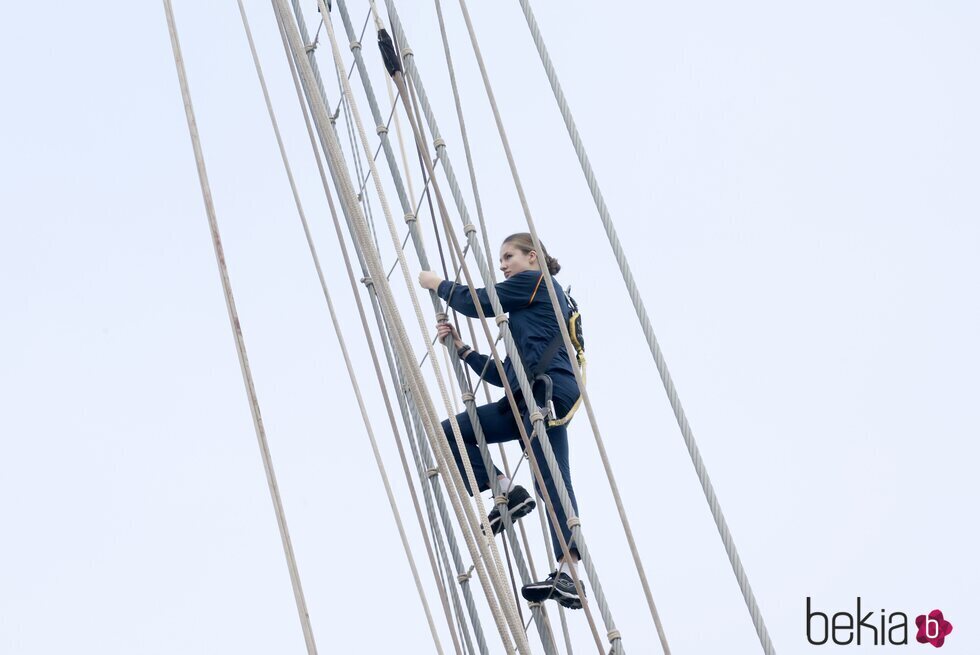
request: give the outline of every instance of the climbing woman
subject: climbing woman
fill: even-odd
[[[570,476],[567,422],[560,422],[576,404],[580,394],[543,278],[542,265],[554,276],[560,269],[558,261],[545,252],[537,253],[529,233],[517,233],[505,238],[500,251],[500,268],[506,280],[494,286],[503,311],[509,315],[509,326],[534,390],[536,404],[545,410],[553,403],[547,434],[574,511],[578,511]],[[539,602],[551,597],[567,608],[579,609],[583,604],[570,575],[579,560],[556,487],[539,442],[533,435],[529,404],[521,393],[512,361],[508,355],[503,365],[507,380],[517,399],[523,425],[532,443],[533,454],[543,477],[573,561],[566,561],[554,528],[550,522],[552,543],[560,567],[545,580],[523,586],[522,595],[528,601]],[[519,427],[505,396],[498,402],[477,406],[476,411],[487,444],[520,440]],[[437,326],[439,340],[447,344],[450,336],[460,358],[488,383],[503,387],[504,383],[490,357],[477,352],[463,342],[454,327],[448,322]],[[434,291],[454,309],[470,318],[479,316],[468,287],[444,279],[432,271],[423,271],[419,276],[420,286]],[[456,416],[472,469],[480,492],[492,489],[469,416],[464,412]],[[523,487],[516,485],[496,468],[494,473],[506,498],[511,519],[516,520],[531,513],[536,503]],[[467,488],[472,493],[450,423],[447,419],[442,425]],[[481,288],[475,291],[487,318],[494,315],[486,290]],[[497,507],[487,517],[494,535],[504,530]],[[566,322],[570,314],[569,302],[557,283],[555,289]],[[543,491],[535,484],[539,497]],[[552,403],[545,397],[550,393]]]

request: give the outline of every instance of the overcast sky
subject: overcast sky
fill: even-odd
[[[942,653],[975,653],[980,647],[976,464],[980,452],[978,263],[980,7],[971,2],[534,2],[534,6],[778,653],[820,653],[804,635],[806,597],[826,613],[872,609],[916,615],[940,608],[955,627]],[[0,25],[4,96],[0,109],[0,518],[0,654],[61,653],[301,653],[304,646],[216,268],[161,3],[106,2],[8,5]],[[175,10],[233,288],[320,652],[434,652],[291,197],[234,2],[175,1]],[[586,315],[590,393],[674,654],[757,652],[758,641],[516,1],[469,4],[536,223]],[[269,2],[246,3],[301,194],[433,611],[441,611]],[[584,530],[628,652],[661,652],[584,412],[571,425],[572,468]],[[526,228],[456,3],[444,2],[491,241]],[[397,4],[451,156],[473,206],[433,3],[401,1]],[[363,50],[385,112],[391,108],[371,27]],[[569,615],[576,653],[596,652],[582,612]],[[324,32],[317,54],[332,104],[339,96]],[[385,262],[395,261],[374,190],[370,195]],[[407,310],[404,316],[420,359],[425,336]],[[366,0],[348,1],[357,25],[367,16]],[[392,285],[408,311],[408,289],[396,270]],[[540,537],[533,551],[539,574],[548,570]],[[314,32],[315,2],[302,4]],[[484,627],[501,653],[486,609]],[[357,95],[374,146],[368,107]],[[398,205],[383,165],[391,206]]]

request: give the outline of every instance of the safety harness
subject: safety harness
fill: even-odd
[[[581,404],[582,398],[581,394],[569,411],[561,418],[557,418],[552,399],[553,383],[549,375],[545,373],[562,345],[562,334],[560,328],[552,338],[536,365],[529,373],[533,384],[539,381],[544,384],[545,394],[545,404],[550,417],[547,423],[549,428],[564,425],[569,422]],[[582,318],[577,303],[571,295],[571,287],[564,289],[569,308],[569,317],[567,321],[568,332],[573,346],[576,352],[576,359],[584,384],[586,363]]]

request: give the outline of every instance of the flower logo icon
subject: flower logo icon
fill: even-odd
[[[938,648],[943,646],[946,636],[952,632],[953,628],[952,624],[945,619],[941,610],[935,609],[927,615],[920,615],[916,617],[915,622],[918,629],[916,640],[921,644],[929,643]]]

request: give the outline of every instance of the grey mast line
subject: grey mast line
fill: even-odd
[[[527,224],[535,246],[540,252],[542,248],[501,116],[467,5],[466,0],[458,0],[460,8],[479,69],[500,139]],[[639,576],[643,584],[661,643],[666,655],[670,655],[670,651],[659,615],[653,602],[639,556],[632,538],[632,534],[597,424],[583,376],[577,368],[573,367],[574,376],[581,389],[582,399],[586,407],[601,459],[610,483],[629,543],[632,549]],[[542,267],[542,274],[564,346],[568,352],[574,352],[550,272]],[[440,22],[443,40],[447,40],[444,23]],[[435,0],[436,6],[440,7],[440,0]]]
[[[433,190],[448,239],[451,245],[451,252],[459,252],[459,261],[465,261],[465,251],[460,251],[454,235],[443,195],[440,191],[426,142],[419,126],[420,115],[414,87],[406,84],[404,76],[401,71],[396,71],[393,77],[400,90],[403,97],[411,95],[415,109],[407,112],[417,143],[424,153],[423,159],[427,164],[429,177],[433,179]],[[472,278],[464,264],[461,268],[465,276],[487,340],[491,345],[491,356],[500,371],[500,363],[495,350],[495,341],[491,337],[485,316],[476,297]],[[558,540],[565,557],[569,557],[569,545],[562,534],[550,495],[546,492],[542,497],[548,510],[549,519],[555,527]],[[599,653],[603,653],[601,642],[588,601],[583,596],[583,607]],[[535,460],[529,459],[532,473],[541,489],[547,489]],[[523,421],[515,418],[525,450],[532,446],[523,428]],[[511,410],[518,418],[519,414],[509,385],[505,384],[505,390],[511,402]],[[469,239],[476,229],[471,223],[463,227]],[[574,569],[570,571],[574,580],[578,584],[577,574]],[[496,322],[506,321],[506,317],[499,317]],[[482,256],[476,251],[475,256],[481,257],[482,264]],[[411,50],[406,48],[405,57]],[[498,496],[497,503],[504,501]],[[501,379],[506,377],[501,371]],[[538,606],[534,604],[529,604],[533,608]]]
[[[396,191],[406,216],[412,214],[413,210],[404,188],[394,153],[387,135],[387,131],[380,128],[385,124],[366,68],[358,41],[344,0],[338,0],[337,5],[349,39],[350,45],[374,121],[377,126],[385,156],[395,184]],[[473,426],[481,456],[488,471],[493,471],[493,464],[477,412],[474,396],[462,364],[457,357],[450,357],[459,384],[467,414]],[[501,514],[507,536],[510,541],[520,575],[525,585],[532,581],[522,554],[521,544],[517,539],[506,501],[494,476],[491,483],[496,504]],[[539,604],[530,608],[547,653],[555,653],[553,638],[543,620],[543,609]],[[419,234],[416,220],[409,220],[411,238],[422,267],[428,271],[430,266],[424,245]],[[434,292],[429,293],[440,322],[448,320],[443,304]],[[408,111],[407,99],[404,93],[399,93]]]
[[[314,80],[309,63],[302,55],[305,47],[293,23],[286,20],[288,38],[296,59],[301,79],[313,112],[313,118],[322,139],[326,142],[328,159],[340,188],[340,200],[348,205],[356,226],[355,235],[367,256],[366,260],[375,284],[380,290],[381,305],[388,308],[395,334],[398,356],[405,359],[403,367],[410,385],[422,404],[420,408],[427,436],[436,445],[441,467],[450,473],[456,493],[449,495],[461,524],[467,545],[474,557],[474,565],[482,584],[487,591],[494,617],[505,643],[509,644],[508,629],[500,619],[505,620],[522,653],[527,652],[526,639],[520,626],[515,624],[516,617],[505,605],[503,616],[490,591],[491,587],[506,599],[510,591],[499,580],[499,558],[493,543],[483,539],[475,539],[469,528],[484,521],[473,510],[472,505],[462,502],[463,483],[454,467],[450,466],[451,457],[444,435],[435,426],[437,414],[419,371],[407,366],[411,360],[411,345],[397,309],[392,291],[385,278],[378,254],[374,248],[354,195],[353,185],[345,168],[336,138],[329,127],[329,116],[321,99],[313,92]],[[380,186],[379,193],[396,249],[401,257],[398,235],[394,231]],[[410,288],[418,326],[424,335],[426,328],[414,293]],[[449,399],[438,369],[434,367],[443,403],[450,408]],[[401,259],[403,274],[409,284],[410,279],[405,262]],[[460,438],[458,426],[454,424],[453,429],[457,442]],[[481,556],[487,556],[487,565],[494,568],[485,568]],[[285,9],[285,0],[273,0]],[[433,356],[432,346],[426,342],[427,351]],[[473,478],[472,470],[467,467],[467,476]]]
[[[775,655],[775,650],[719,502],[663,354],[613,222],[548,51],[528,0],[518,0],[527,22],[530,32],[595,204],[600,219],[616,260],[676,419],[735,575],[764,652],[768,655]]]
[[[338,5],[351,45],[355,60],[355,64],[358,68],[375,123],[382,126],[382,114],[378,105],[368,73],[364,64],[361,49],[357,44],[353,25],[347,11],[346,2],[339,1]],[[396,189],[406,215],[412,212],[397,170],[397,164],[387,136],[387,131],[379,128],[382,145],[395,182]],[[479,426],[479,420],[475,413],[475,405],[471,398],[472,392],[462,374],[463,368],[460,363],[454,361],[454,369],[460,382],[469,416],[475,426]],[[423,268],[430,268],[424,245],[417,232],[416,221],[409,221],[411,235]],[[478,433],[478,437],[487,467],[491,465],[481,429]],[[442,304],[436,295],[431,293],[437,313],[442,317]],[[505,521],[509,521],[509,513],[505,508],[501,514],[506,516]],[[527,568],[522,561],[518,561],[519,568]],[[499,493],[495,489],[495,495],[499,497]],[[520,557],[519,548],[516,556]],[[529,581],[525,574],[525,582]]]
[[[371,150],[350,85],[346,78],[341,78],[342,82],[365,154],[368,158],[368,164],[374,177],[375,186],[399,259],[405,281],[408,286],[419,326],[425,336],[427,331],[425,321],[414,290],[412,278],[402,251],[398,245],[398,236],[375,163],[371,157]],[[488,540],[489,551],[494,558],[495,569],[502,578],[503,570],[501,561],[487,523],[481,513],[479,521],[485,536]],[[342,71],[345,66],[331,21],[325,21],[337,69]],[[511,589],[504,584],[502,600],[505,602],[504,609],[508,614],[508,619],[517,619],[516,615],[510,613],[516,606],[515,597],[510,595]],[[432,361],[446,408],[452,414],[452,410],[448,394],[440,376],[439,367]],[[453,435],[459,449],[464,451],[464,445],[455,417],[450,415],[449,421],[453,430]],[[470,489],[478,488],[470,462],[464,459],[463,463]],[[553,645],[549,648],[551,637],[547,624],[539,624],[539,629],[545,648],[553,651]],[[522,626],[517,635],[519,647],[526,648],[524,631]],[[457,361],[456,370],[461,382],[465,386],[465,378]],[[326,16],[328,10],[322,0],[319,7]],[[361,44],[351,43],[351,49],[359,50]],[[432,178],[433,188],[438,195],[438,187]],[[431,163],[425,155],[426,165],[430,167],[431,179]],[[426,349],[433,354],[430,343]],[[466,505],[472,510],[472,501]],[[445,320],[446,316],[442,315],[439,320]],[[400,89],[404,100],[404,89]]]
[[[441,3],[436,0],[435,5],[443,47],[463,148],[464,157],[469,175],[477,217],[487,257],[489,270],[495,281],[495,273],[491,247],[487,230],[472,153],[462,106],[452,54],[445,26],[445,21]],[[572,653],[571,641],[564,609],[560,604],[558,610],[567,653]],[[529,557],[532,572],[534,576],[534,566],[523,521],[519,526]],[[507,460],[502,444],[499,444],[500,453],[508,478],[512,478],[507,465]],[[553,560],[546,529],[544,538],[548,560],[553,564]],[[473,339],[476,341],[476,334],[471,319],[467,318]],[[487,402],[491,402],[488,388],[484,386]],[[372,8],[376,13],[375,0],[369,0]],[[539,516],[544,519],[539,507]]]
[[[397,174],[397,169],[387,136],[387,130],[383,128],[384,124],[372,91],[368,89],[368,95],[371,101],[373,114],[376,121],[389,164],[394,172],[397,185],[403,192],[403,188],[400,184],[401,178]],[[356,64],[360,69],[362,79],[367,79],[367,75],[360,52],[359,44],[354,34],[353,26],[346,11],[346,6],[342,6],[343,17],[348,34],[352,44],[352,49],[355,55]],[[428,268],[427,260],[424,248],[415,228],[415,221],[409,219],[410,231],[424,267]],[[455,361],[456,373],[464,392],[464,400],[467,396],[467,391],[465,387],[466,381],[459,363]],[[412,214],[408,201],[404,193],[399,193],[403,208],[407,209],[406,216]],[[525,582],[531,581],[526,573],[526,567],[521,559],[517,563],[525,571],[524,576]],[[554,651],[547,645],[550,637],[546,636],[544,640],[546,649],[549,653]],[[475,424],[479,424],[475,412],[470,415]],[[520,558],[520,553],[515,542],[516,557]],[[441,310],[441,305],[436,306],[437,311]],[[437,296],[433,296],[438,303]],[[489,453],[484,452],[485,456]]]
[[[437,651],[441,653],[442,648],[403,524],[365,405],[332,299],[320,262],[282,138],[278,123],[242,0],[237,0],[243,27],[288,181],[315,269],[327,306],[372,450],[408,561]],[[455,624],[449,605],[439,571],[418,501],[399,436],[397,422],[388,401],[387,390],[357,291],[357,286],[352,272],[348,267],[348,277],[356,298],[373,363],[376,377],[384,397],[388,416],[404,472],[409,482],[413,504],[433,574],[436,578],[438,591],[447,620],[455,652],[462,655],[461,647],[455,629]],[[336,226],[336,213],[332,212],[334,218]],[[349,261],[345,251],[345,261]]]
[[[547,490],[542,496],[551,523],[555,526],[558,538],[564,557],[569,558],[569,544],[561,533],[559,524],[554,508],[554,503],[545,484],[536,459],[528,459],[534,477],[539,489]],[[478,313],[480,324],[488,341],[492,340],[487,319],[474,290],[475,285],[467,267],[463,266],[463,271],[468,289]],[[452,247],[459,251],[458,243],[452,230],[442,194],[436,184],[434,189],[447,237]],[[588,601],[583,595],[582,603],[600,655],[603,651],[600,638],[596,629]],[[518,413],[512,389],[508,383],[504,383],[504,390],[513,413]],[[518,430],[525,449],[531,449],[531,443],[521,421],[517,421]],[[417,141],[426,149],[425,142],[413,117],[410,121],[415,132]],[[493,361],[501,378],[506,379],[499,358],[494,350],[492,354]],[[504,325],[509,321],[506,316],[497,315],[496,319],[497,325]],[[399,86],[405,86],[403,77],[399,71],[394,77]],[[469,223],[464,230],[469,237],[475,232],[475,228]],[[580,583],[576,572],[573,568],[571,573],[576,585]],[[430,168],[430,174],[434,176],[434,170]],[[502,339],[504,332],[503,328],[500,333]]]
[[[474,202],[488,261],[488,266],[491,274],[495,277],[494,264],[491,257],[492,251],[487,233],[486,224],[478,187],[477,179],[460,96],[453,59],[440,0],[435,0],[435,5],[447,68],[463,145],[464,157],[469,175],[474,198]],[[567,653],[571,654],[572,648],[564,609],[560,604],[558,609]],[[554,564],[550,548],[546,548],[547,556],[550,564]],[[542,521],[542,527],[544,530],[544,515],[539,509],[538,514]],[[544,534],[545,542],[549,541],[546,528]],[[505,455],[501,444],[501,456]],[[375,0],[370,0],[373,9]],[[670,655],[668,650],[665,655]],[[523,523],[521,526],[523,535]]]
[[[190,136],[221,282],[252,417],[257,439],[276,518],[301,626],[308,655],[316,655],[317,649],[293,547],[289,533],[285,514],[258,401],[223,249],[213,200],[197,126],[175,20],[170,0],[163,0],[164,8]]]
[[[435,477],[427,472],[435,470],[430,452],[423,436],[424,430],[409,389],[396,358],[392,354],[387,328],[382,316],[376,292],[372,284],[366,284],[381,338],[390,376],[400,393],[395,394],[397,398],[418,474],[424,480],[428,480],[430,484],[422,483],[423,495],[429,520],[436,534],[436,542],[444,561],[447,555],[441,539],[442,534],[433,504],[434,499],[445,530],[445,539],[457,573],[456,582],[460,585],[480,655],[489,655],[481,623],[469,585],[469,578],[462,560],[442,491]],[[467,648],[472,651],[472,645],[455,587],[450,580],[449,587],[455,609],[460,621]],[[312,48],[307,48],[307,57],[311,65],[320,95],[329,112],[329,105]],[[298,0],[293,0],[292,5],[301,35],[305,43],[309,43],[309,37]],[[294,78],[308,130],[312,131],[299,80]],[[355,251],[365,281],[369,279],[366,265],[355,241]],[[353,233],[349,213],[345,205],[340,203],[349,232]],[[282,38],[294,77],[292,58],[284,31]],[[338,238],[346,260],[346,248],[338,227]],[[335,213],[329,189],[324,186],[331,209]],[[314,146],[314,153],[322,174],[322,162]],[[446,570],[450,569],[449,561],[445,561]],[[355,298],[360,302],[355,291]]]
[[[546,431],[542,413],[536,410],[533,422],[534,434],[540,441],[548,465],[556,484],[562,506],[569,518],[568,522],[595,595],[614,654],[619,655],[623,652],[621,634],[616,626],[581,529],[580,519],[573,512],[561,472],[558,468]],[[402,26],[393,0],[386,0],[393,28],[404,52],[405,71],[411,77],[440,155],[439,159],[448,179],[462,219],[469,225],[469,217],[464,205],[461,192],[445,150],[445,142],[441,139],[415,65],[413,56]],[[524,372],[522,361],[499,303],[479,241],[475,237],[475,230],[467,231],[467,237],[485,283],[487,292],[501,329],[506,349],[513,362],[518,381],[525,398],[533,398],[530,385]],[[492,339],[486,326],[485,317],[481,317],[490,343]],[[505,387],[512,404],[512,410],[516,410],[510,390]],[[496,357],[495,362],[502,375],[500,362]]]

